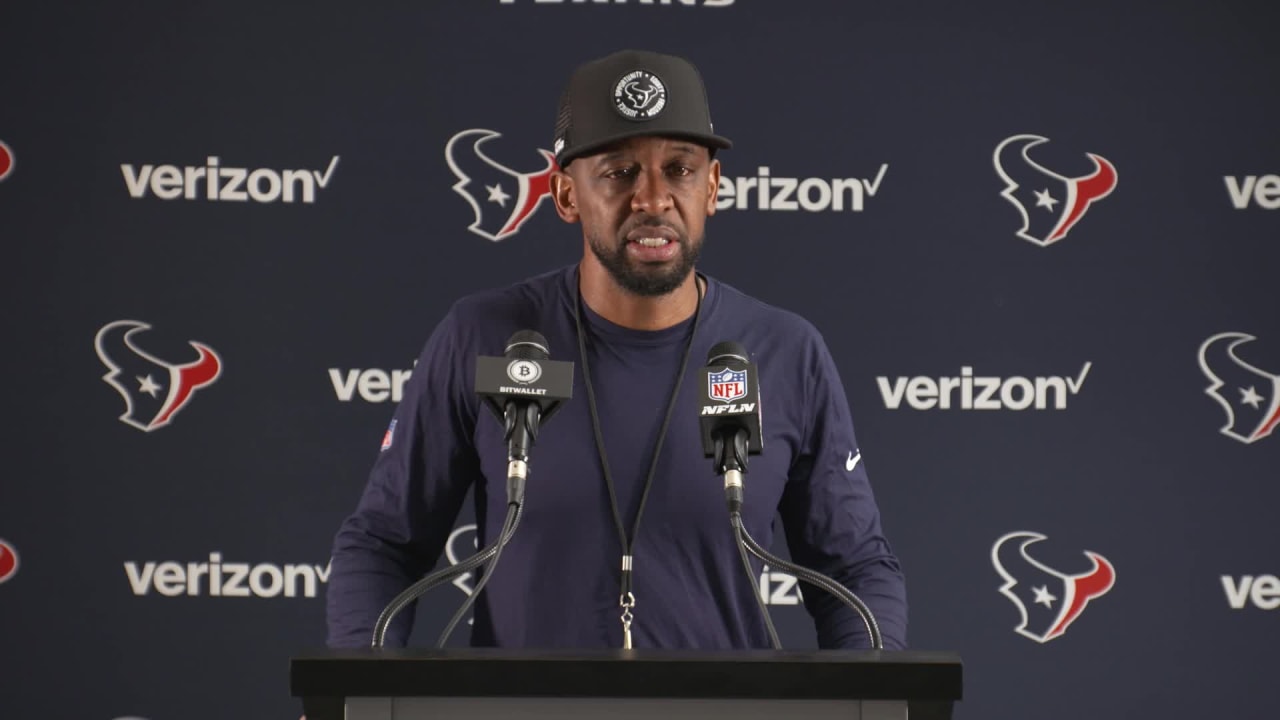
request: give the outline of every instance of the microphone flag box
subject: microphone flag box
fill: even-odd
[[[572,362],[535,359],[477,356],[475,391],[499,418],[503,418],[505,405],[508,400],[519,399],[538,403],[541,409],[542,421],[546,421],[563,402],[572,399],[574,366]]]
[[[704,452],[710,457],[713,453],[713,438],[717,432],[744,427],[749,431],[748,452],[755,454],[762,451],[760,400],[757,369],[754,364],[731,363],[723,365],[717,364],[700,368],[697,379],[699,416]]]

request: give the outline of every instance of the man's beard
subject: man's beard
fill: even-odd
[[[632,264],[627,253],[627,243],[625,239],[613,251],[593,237],[588,242],[593,254],[617,284],[625,290],[641,297],[656,297],[671,293],[682,285],[693,269],[700,255],[701,242],[688,242],[683,236],[678,240],[679,250],[673,264],[663,267],[656,264],[649,266],[642,263]]]

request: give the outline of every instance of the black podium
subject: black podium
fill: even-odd
[[[302,699],[307,720],[493,720],[504,718],[584,720],[588,718],[686,720],[716,718],[740,720],[787,719],[900,720],[909,720],[945,720],[962,694],[962,663],[951,653],[906,651],[721,651],[613,650],[583,651],[468,649],[442,650],[330,650],[291,659],[291,694]]]

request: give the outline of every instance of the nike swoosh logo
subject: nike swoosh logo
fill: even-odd
[[[845,465],[846,470],[851,472],[854,470],[861,458],[860,452],[855,456],[851,451]]]

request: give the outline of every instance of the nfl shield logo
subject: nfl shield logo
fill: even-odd
[[[722,371],[709,373],[708,378],[708,391],[710,399],[727,403],[746,396],[747,392],[747,373],[726,368]]]

